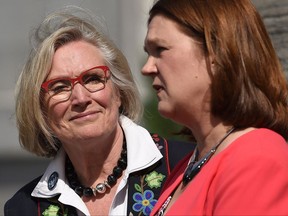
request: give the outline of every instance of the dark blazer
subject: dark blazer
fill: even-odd
[[[152,137],[159,150],[161,151],[163,158],[155,164],[144,170],[130,174],[128,181],[128,202],[127,215],[137,215],[141,213],[148,216],[160,195],[161,189],[164,184],[164,182],[170,174],[171,170],[175,167],[175,165],[195,148],[194,144],[186,142],[167,141],[156,134],[152,134]],[[31,194],[41,177],[40,176],[29,183],[19,190],[11,199],[6,202],[4,209],[4,216],[29,216],[40,215],[38,216],[61,215],[70,216],[77,215],[77,211],[74,207],[65,205],[59,202],[57,196],[49,199],[31,197]],[[150,205],[146,206],[142,206],[141,201],[144,198],[150,201]],[[163,178],[162,184],[160,184],[154,180],[150,180],[148,179]],[[54,214],[56,210],[58,214]],[[146,181],[143,184],[143,179]]]

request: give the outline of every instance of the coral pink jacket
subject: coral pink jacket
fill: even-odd
[[[210,160],[187,186],[185,190],[168,210],[165,214],[168,215],[288,215],[288,146],[285,140],[279,134],[267,129],[255,129],[240,137],[236,140],[224,150]],[[186,157],[175,170],[165,184],[163,192],[151,214],[155,215],[168,196],[172,193],[182,180],[183,173],[190,157]]]

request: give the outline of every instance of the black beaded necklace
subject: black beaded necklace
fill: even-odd
[[[107,188],[109,189],[115,185],[117,181],[117,179],[121,176],[123,171],[126,169],[127,165],[127,150],[126,141],[125,137],[124,137],[121,155],[117,163],[117,165],[113,168],[113,172],[106,178],[108,179],[103,182],[105,183],[98,183],[95,188],[91,187],[85,187],[79,182],[78,177],[74,169],[73,165],[68,156],[67,154],[66,156],[65,169],[66,176],[68,180],[70,186],[80,197],[85,196],[87,197],[96,196],[98,192],[99,194],[103,194],[106,192]]]

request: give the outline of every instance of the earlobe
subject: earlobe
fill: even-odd
[[[215,56],[213,55],[214,56],[209,56],[209,62],[211,65],[212,67],[214,65],[215,61]]]
[[[119,90],[116,90],[116,99],[115,97],[117,105],[120,110],[122,105],[121,99],[121,95]]]
[[[215,58],[211,56],[209,58],[208,66],[207,64],[209,70],[210,67],[210,73],[214,74],[215,70],[215,65],[216,67],[215,62]]]

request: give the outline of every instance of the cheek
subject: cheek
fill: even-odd
[[[119,108],[121,105],[120,93],[114,88],[113,87],[111,83],[110,84],[109,83],[103,91],[96,92],[99,94],[95,94],[94,101],[99,104],[103,107],[107,109],[119,109]]]
[[[57,127],[60,123],[61,121],[64,117],[65,113],[67,109],[67,105],[66,105],[62,103],[58,103],[60,104],[52,105],[48,106],[47,112],[47,116],[49,125],[53,128],[55,126]]]
[[[118,96],[118,95],[115,91],[113,92],[108,93],[110,94],[105,95],[105,98],[104,96],[103,101],[105,101],[105,103],[104,107],[112,112],[118,113],[118,111],[121,105],[120,96]]]

